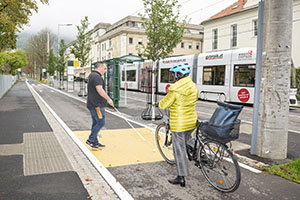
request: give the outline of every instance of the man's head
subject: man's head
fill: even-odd
[[[95,65],[95,70],[99,72],[102,76],[103,75],[107,72],[107,68],[106,63],[105,63],[102,61],[98,61]]]
[[[175,75],[176,82],[178,80],[179,80],[184,77],[188,76],[190,73],[190,71],[191,67],[187,64],[189,63],[176,63],[176,64],[172,66],[172,67],[169,71],[173,72]]]

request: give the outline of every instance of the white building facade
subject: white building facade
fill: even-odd
[[[218,13],[202,23],[204,27],[203,52],[209,52],[233,49],[237,48],[248,47],[256,47],[257,43],[257,31],[258,9],[258,0],[238,0],[237,2]],[[292,57],[295,67],[300,67],[300,38],[299,34],[300,30],[300,0],[294,0],[293,11],[292,53]]]

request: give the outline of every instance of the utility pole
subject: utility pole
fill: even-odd
[[[256,154],[261,157],[273,159],[285,159],[287,155],[288,127],[289,103],[290,78],[291,56],[292,21],[293,0],[264,0],[264,19],[263,42],[262,62],[260,92],[258,124],[257,147]]]

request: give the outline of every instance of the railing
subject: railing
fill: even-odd
[[[4,96],[7,91],[11,88],[16,81],[17,80],[17,76],[7,75],[0,75],[0,99]]]

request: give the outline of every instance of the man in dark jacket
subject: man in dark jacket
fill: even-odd
[[[105,83],[102,76],[107,72],[107,67],[105,63],[100,61],[96,63],[95,67],[95,71],[92,71],[88,78],[88,86],[87,107],[91,114],[92,119],[92,123],[91,132],[87,141],[86,142],[91,148],[96,150],[100,148],[101,147],[105,147],[105,145],[99,143],[98,138],[98,134],[102,127],[104,127],[105,123],[105,108],[107,105],[107,103],[113,107],[114,107],[113,101],[111,99],[107,94],[105,90]]]

